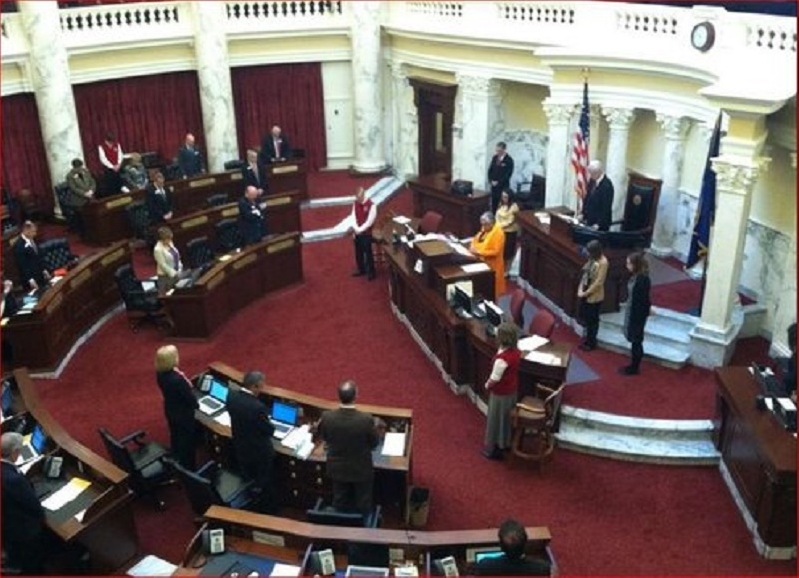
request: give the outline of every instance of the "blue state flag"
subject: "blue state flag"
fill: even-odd
[[[721,113],[720,113],[715,126],[710,145],[696,214],[694,228],[686,266],[688,268],[692,267],[701,259],[706,257],[709,249],[710,231],[714,221],[716,201],[716,175],[711,166],[711,159],[719,155],[720,141]]]

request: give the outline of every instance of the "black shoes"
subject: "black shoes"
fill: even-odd
[[[630,365],[631,366],[626,366],[619,368],[618,373],[622,375],[635,375],[639,374],[639,369],[634,367]]]
[[[592,344],[594,345],[584,342],[583,343],[579,345],[579,349],[583,351],[591,351],[597,348],[595,344]]]
[[[490,460],[502,460],[504,457],[503,451],[496,447],[492,449],[487,449],[487,448],[482,451],[482,455],[486,458]]]

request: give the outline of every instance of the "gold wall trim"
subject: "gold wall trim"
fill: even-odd
[[[208,222],[209,218],[207,215],[203,215],[184,221],[181,225],[181,229],[186,229],[193,228],[199,226]]]
[[[190,188],[195,188],[207,186],[212,185],[216,183],[216,178],[212,177],[207,178],[203,179],[189,181],[188,186]]]
[[[282,196],[277,198],[267,199],[266,204],[267,207],[273,207],[286,205],[291,204],[292,198],[288,196]]]
[[[295,239],[287,239],[282,241],[271,244],[266,247],[267,254],[271,254],[284,251],[293,247],[296,245]]]
[[[299,171],[299,165],[290,165],[284,166],[276,167],[272,169],[272,174],[283,174],[294,173]]]
[[[107,201],[105,205],[107,209],[112,209],[118,207],[125,206],[132,203],[134,199],[129,194],[125,196],[111,201]]]
[[[254,254],[249,255],[241,258],[233,263],[233,268],[236,270],[240,269],[256,261],[258,255]]]
[[[90,278],[92,273],[91,269],[86,269],[80,273],[76,276],[70,281],[69,286],[71,289],[75,289],[81,285]]]
[[[237,204],[235,207],[232,207],[225,209],[221,212],[221,217],[226,218],[240,215],[239,214],[239,209]]]

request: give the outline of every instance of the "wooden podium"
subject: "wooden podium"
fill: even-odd
[[[267,181],[267,192],[269,195],[280,194],[293,194],[298,193],[300,200],[308,200],[307,173],[307,168],[305,158],[294,158],[265,165],[265,170]]]
[[[472,236],[477,233],[480,227],[479,220],[481,214],[490,209],[490,194],[485,191],[474,191],[472,196],[467,197],[455,195],[450,192],[451,180],[440,174],[414,177],[408,180],[408,186],[413,192],[414,217],[422,217],[426,211],[434,211],[442,215],[443,219],[440,229],[443,232],[450,232],[461,238]]]

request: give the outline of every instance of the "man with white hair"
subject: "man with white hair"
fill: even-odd
[[[592,160],[587,167],[589,178],[586,195],[583,200],[582,221],[586,226],[602,231],[609,231],[612,219],[612,209],[614,193],[614,187],[609,178],[605,175],[602,163],[597,160]]]
[[[43,573],[41,548],[44,528],[44,511],[31,483],[17,468],[15,464],[20,455],[23,445],[23,436],[14,432],[6,432],[0,438],[2,477],[0,481],[0,496],[2,500],[2,548],[8,555],[11,564],[19,567],[22,575],[36,575]]]

